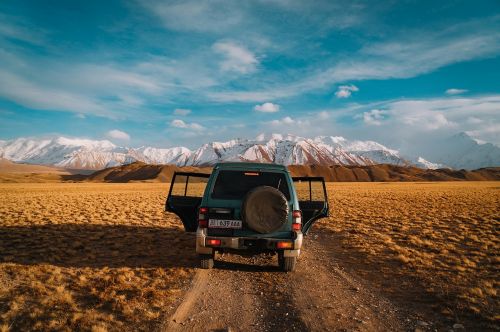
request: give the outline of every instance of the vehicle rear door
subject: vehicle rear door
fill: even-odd
[[[211,175],[208,174],[183,172],[175,172],[173,176],[165,206],[165,210],[176,214],[181,220],[187,232],[195,232],[198,226],[198,210],[200,206],[208,180]]]
[[[323,177],[293,177],[294,185],[302,215],[303,222],[302,229],[303,234],[306,235],[313,224],[317,220],[328,216],[329,210],[326,187]]]

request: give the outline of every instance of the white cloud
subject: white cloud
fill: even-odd
[[[173,121],[172,119],[171,126],[179,128],[187,128],[187,124],[182,120],[178,119],[174,119]]]
[[[329,118],[330,116],[329,112],[325,111],[322,111],[317,114],[317,115],[319,118],[320,119],[325,120]]]
[[[220,41],[213,44],[212,48],[216,53],[221,54],[224,58],[220,66],[223,71],[232,71],[244,74],[249,73],[255,71],[258,61],[254,54],[244,47],[235,43],[228,41]]]
[[[186,123],[185,121],[178,119],[174,119],[173,121],[172,119],[171,126],[173,127],[180,128],[197,130],[201,130],[205,129],[204,127],[197,123]]]
[[[445,127],[449,127],[457,125],[448,119],[442,112],[436,111],[427,111],[423,110],[422,112],[411,114],[399,114],[399,120],[404,124],[425,130],[436,130]]]
[[[176,115],[186,116],[187,115],[191,113],[191,110],[189,109],[175,109],[173,113]]]
[[[500,144],[500,95],[490,95],[492,96],[462,97],[449,97],[426,99],[408,99],[383,101],[369,105],[358,105],[351,111],[358,114],[353,117],[364,119],[363,126],[352,127],[351,136],[379,140],[395,147],[405,142],[407,148],[421,144],[425,142],[429,143],[434,139],[438,140],[449,137],[459,132],[466,132],[473,133],[475,138],[496,144]],[[382,110],[387,113],[372,112],[373,109]]]
[[[478,124],[483,123],[483,120],[480,119],[476,117],[472,116],[467,118],[467,123],[472,124]]]
[[[73,59],[67,60],[53,60],[48,57],[32,57],[16,49],[0,49],[0,63],[5,64],[0,69],[0,96],[26,107],[39,110],[58,111],[87,114],[116,119],[130,118],[144,120],[143,112],[151,104],[166,104],[181,94],[196,93],[199,99],[207,88],[216,85],[217,76],[213,73],[218,72],[215,65],[211,67],[198,58],[194,59],[189,56],[176,61],[165,57],[155,56],[146,56],[138,62],[124,63],[105,62],[90,64]]]
[[[112,118],[115,116],[97,100],[93,98],[74,92],[63,89],[53,88],[49,86],[40,85],[16,75],[0,69],[0,96],[30,108],[42,110],[63,111],[69,111],[84,114],[92,114],[100,116],[107,116]]]
[[[180,31],[215,32],[223,31],[226,32],[239,23],[244,17],[238,2],[231,2],[216,0],[187,0],[178,2],[152,1],[142,1],[138,2],[156,16],[160,18],[163,24],[170,29]]]
[[[348,98],[351,96],[352,92],[356,92],[360,90],[355,86],[353,85],[342,85],[344,86],[339,86],[335,94],[337,98]]]
[[[280,110],[280,106],[276,104],[274,104],[270,102],[266,102],[260,105],[256,105],[254,108],[255,111],[268,113],[272,113],[277,112]]]
[[[478,128],[480,129],[464,131],[469,135],[473,137],[480,143],[491,142],[495,144],[500,147],[500,123],[496,122],[498,123],[487,124]],[[496,140],[491,138],[491,137],[496,138]]]
[[[282,126],[288,128],[289,128],[292,124],[294,128],[301,127],[303,127],[309,125],[309,120],[307,119],[294,119],[288,116],[285,117],[281,119],[277,119],[265,123],[274,127],[278,127]]]
[[[387,115],[387,111],[377,109],[373,109],[373,110],[366,112],[363,113],[363,120],[365,124],[370,125],[374,125],[378,126],[382,124],[382,120],[384,120],[386,115]]]
[[[46,32],[38,26],[33,26],[30,22],[19,17],[10,16],[6,15],[0,13],[0,39],[8,40],[11,39],[17,40],[29,43],[35,45],[39,46],[43,46],[47,43]]]
[[[307,113],[302,116],[286,117],[263,123],[259,130],[263,130],[267,126],[276,132],[285,133],[292,133],[306,137],[314,137],[320,135],[333,136],[345,136],[345,138],[375,140],[390,147],[407,149],[419,145],[431,144],[432,140],[444,139],[460,132],[472,133],[476,139],[500,145],[500,95],[492,95],[465,98],[461,97],[448,97],[425,99],[413,99],[387,100],[374,103],[362,104],[351,104],[344,108],[319,111],[315,113]],[[349,122],[349,118],[359,119],[360,121]],[[323,118],[323,114],[328,115],[327,119]],[[432,150],[432,145],[427,147]]]
[[[203,126],[197,123],[190,123],[189,126],[191,129],[198,130],[203,130],[204,128]]]
[[[491,25],[486,24],[484,20],[478,20],[455,25],[447,29],[435,31],[405,31],[398,34],[394,37],[380,42],[366,44],[362,49],[347,59],[334,62],[329,65],[322,64],[316,71],[307,73],[302,78],[289,83],[283,80],[275,84],[268,84],[253,90],[239,91],[220,91],[208,93],[208,97],[214,100],[224,102],[236,101],[247,102],[263,102],[270,99],[277,99],[300,95],[312,90],[324,89],[333,84],[347,81],[400,79],[414,77],[431,72],[444,66],[465,61],[484,58],[498,54],[500,50],[500,36],[492,26],[498,26],[498,17],[485,20]],[[351,94],[344,92],[340,92],[340,98]]]
[[[110,138],[115,139],[127,141],[130,140],[130,135],[123,131],[122,131],[115,129],[107,132],[107,136]]]
[[[452,89],[447,89],[445,92],[446,94],[451,95],[455,95],[462,94],[468,92],[468,90],[466,89],[460,89],[450,88]]]

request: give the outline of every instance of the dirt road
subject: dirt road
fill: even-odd
[[[170,331],[306,331],[396,331],[409,330],[414,324],[403,311],[338,266],[329,248],[328,240],[319,233],[313,231],[307,238],[304,249],[298,263],[296,272],[284,273],[278,270],[276,256],[241,257],[234,255],[217,255],[216,268],[212,270],[198,270],[191,286],[173,315],[166,321],[163,330]]]

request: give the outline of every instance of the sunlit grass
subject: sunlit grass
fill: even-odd
[[[433,294],[442,301],[442,309],[451,316],[467,311],[492,320],[497,320],[499,279],[496,268],[499,262],[500,184],[493,182],[465,182],[458,183],[442,182],[437,183],[337,183],[328,185],[331,208],[331,219],[320,222],[320,226],[333,230],[341,237],[345,252],[361,252],[365,261],[356,263],[379,266],[386,279],[398,281],[398,276],[414,276],[424,288],[421,293]],[[405,291],[408,286],[400,285],[400,291]]]
[[[129,328],[150,329],[161,323],[163,317],[178,297],[181,288],[195,270],[194,238],[184,233],[179,220],[174,216],[163,212],[168,184],[18,184],[20,185],[0,185],[0,322],[14,330],[71,330],[80,329],[100,331]]]

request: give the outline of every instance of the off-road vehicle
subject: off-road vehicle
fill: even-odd
[[[178,172],[174,173],[166,203],[166,210],[175,213],[181,220],[187,232],[196,232],[196,252],[199,254],[202,268],[213,268],[215,252],[273,253],[277,253],[280,267],[285,271],[293,271],[301,249],[303,238],[316,220],[328,216],[329,211],[325,183],[322,177],[292,177],[285,166],[273,164],[249,163],[220,163],[215,165],[211,174]]]

